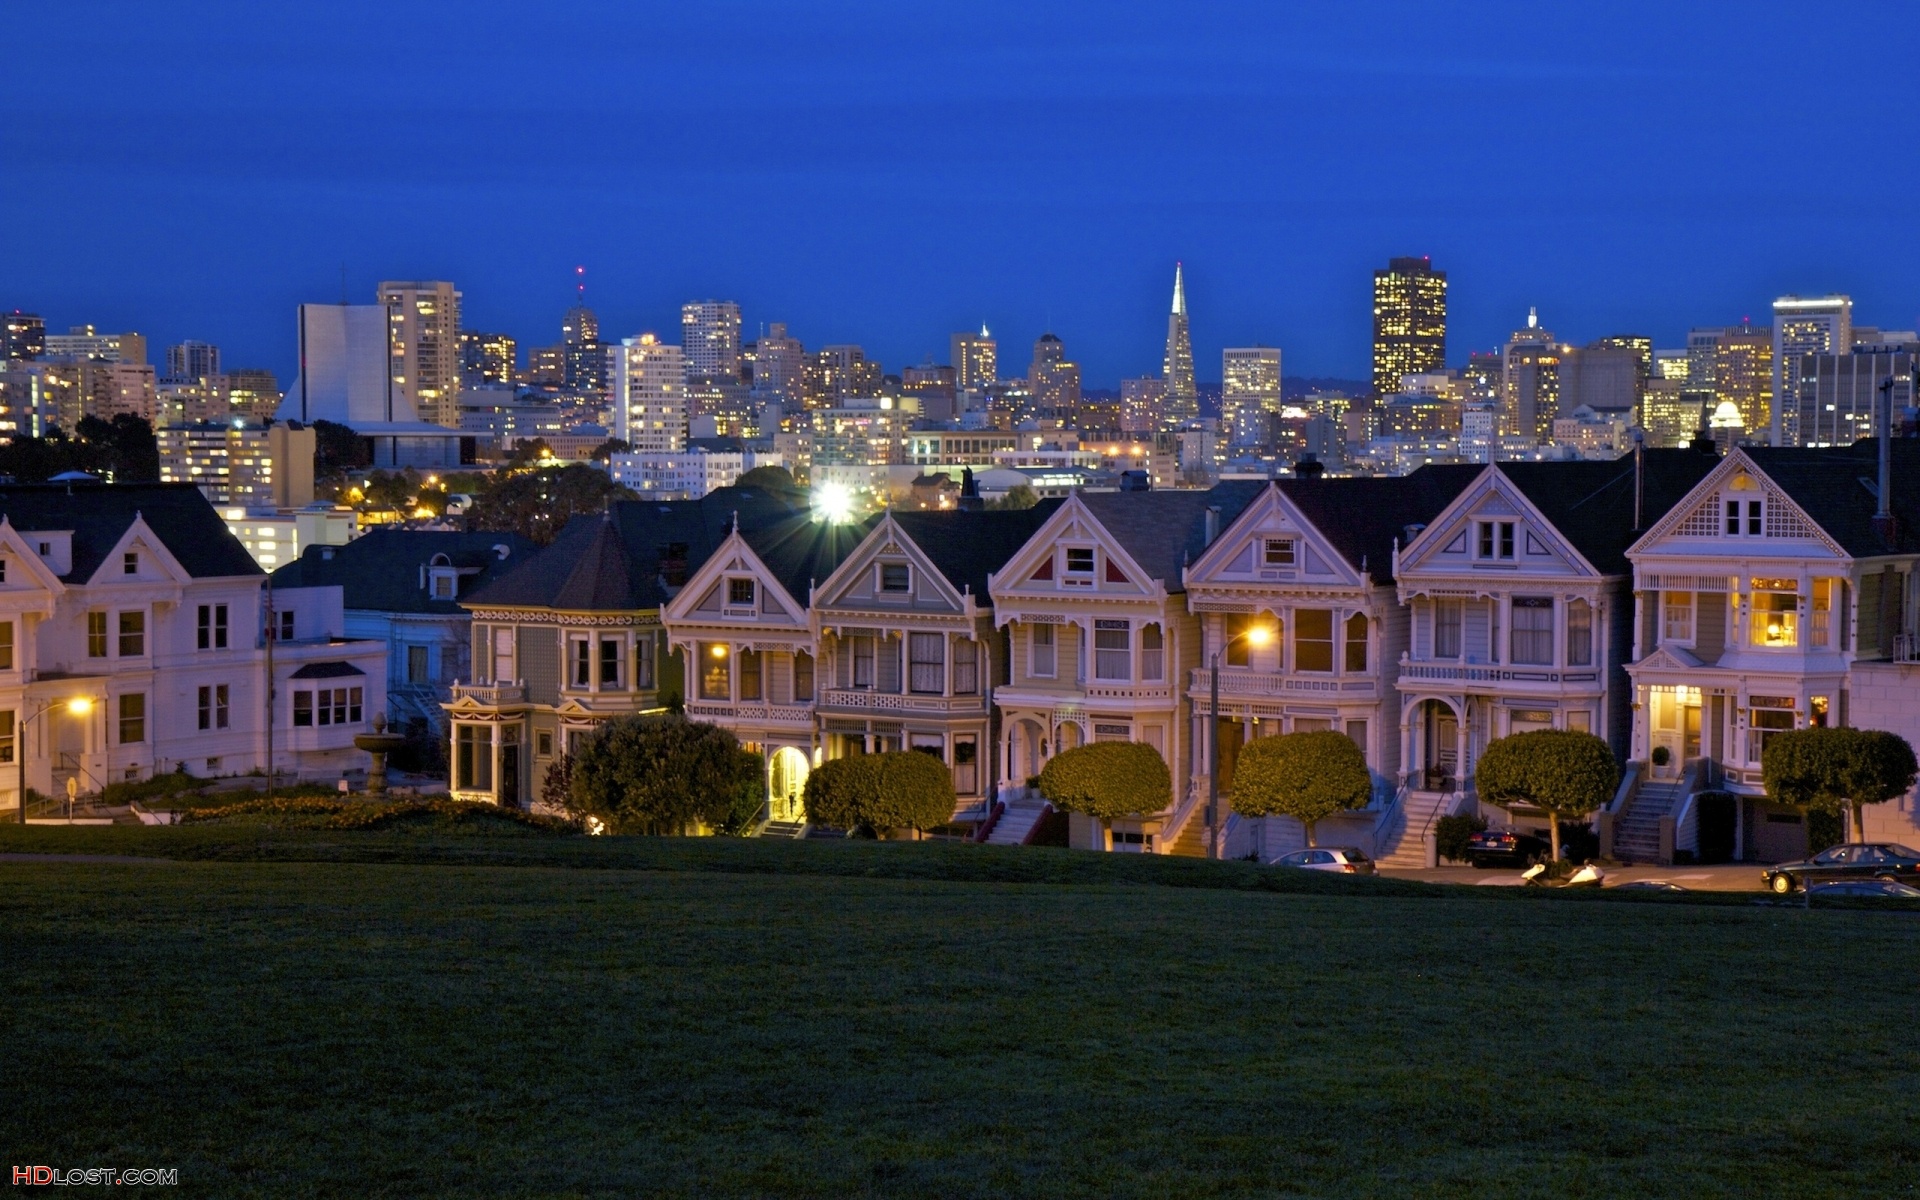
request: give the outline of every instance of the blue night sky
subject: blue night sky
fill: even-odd
[[[1912,329],[1920,315],[1912,274],[1916,41],[1910,10],[1894,4],[964,4],[247,3],[58,4],[21,23],[0,84],[9,135],[1,203],[0,305],[42,312],[53,331],[80,322],[145,332],[156,346],[189,337],[221,343],[229,365],[267,365],[291,379],[295,303],[350,298],[364,304],[381,278],[453,279],[464,291],[466,327],[514,333],[524,345],[553,343],[580,263],[605,336],[676,330],[682,300],[736,298],[749,326],[782,319],[809,345],[859,341],[889,368],[947,356],[948,333],[986,320],[1001,338],[1003,375],[1023,369],[1033,337],[1052,327],[1097,387],[1158,370],[1174,259],[1185,259],[1199,376],[1217,380],[1223,345],[1281,345],[1288,375],[1366,376],[1371,272],[1393,254],[1427,254],[1452,277],[1451,362],[1501,341],[1533,304],[1562,338],[1640,331],[1677,346],[1689,326],[1767,319],[1770,298],[1785,291],[1852,293],[1859,323]]]

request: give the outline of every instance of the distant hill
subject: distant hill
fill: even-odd
[[[1351,396],[1357,396],[1370,393],[1372,389],[1371,381],[1333,377],[1292,377],[1282,375],[1283,397],[1290,398],[1302,397],[1316,393],[1333,393]]]

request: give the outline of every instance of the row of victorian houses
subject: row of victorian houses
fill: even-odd
[[[952,832],[1017,842],[1040,804],[1029,784],[1052,754],[1095,740],[1138,740],[1159,749],[1176,779],[1172,808],[1107,830],[1075,820],[1071,842],[1092,848],[1199,854],[1209,835],[1204,804],[1216,742],[1224,794],[1238,748],[1253,736],[1332,728],[1354,739],[1377,779],[1373,803],[1321,828],[1321,840],[1358,843],[1393,863],[1420,864],[1436,817],[1477,807],[1497,824],[1545,824],[1539,813],[1496,811],[1473,796],[1473,766],[1490,739],[1537,728],[1586,730],[1607,739],[1627,767],[1620,793],[1598,819],[1603,845],[1624,857],[1786,858],[1805,847],[1798,815],[1765,802],[1758,768],[1766,740],[1780,730],[1829,723],[1894,729],[1920,741],[1913,638],[1920,534],[1920,442],[1896,441],[1883,467],[1871,442],[1838,449],[1644,450],[1615,461],[1428,466],[1403,477],[1227,482],[1210,490],[1079,493],[1022,511],[888,512],[851,525],[824,523],[792,497],[728,487],[696,502],[620,502],[461,598],[471,617],[470,673],[446,704],[456,796],[525,804],[553,762],[608,717],[670,706],[729,728],[766,759],[769,821],[804,826],[804,778],[825,759],[905,748],[936,755],[951,768],[958,801]],[[1295,822],[1224,819],[1217,835],[1222,854],[1275,856],[1301,844]],[[1916,824],[1911,797],[1876,810],[1877,832],[1906,835]]]

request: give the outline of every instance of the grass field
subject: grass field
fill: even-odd
[[[169,855],[185,861],[131,865],[0,863],[0,953],[8,967],[0,1019],[0,1142],[15,1163],[178,1167],[181,1195],[1646,1196],[1859,1196],[1909,1192],[1920,1155],[1911,1127],[1919,926],[1911,916],[1657,902],[1616,903],[1297,876],[1248,866],[955,846],[463,837],[189,825],[182,829],[0,830],[0,850]]]

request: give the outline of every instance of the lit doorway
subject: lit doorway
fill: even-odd
[[[782,747],[774,752],[769,763],[769,816],[772,821],[798,823],[805,822],[804,789],[810,768],[806,753],[794,747]]]
[[[1701,696],[1699,688],[1683,686],[1656,686],[1649,689],[1651,716],[1651,764],[1653,778],[1666,780],[1677,779],[1683,774],[1687,762],[1700,756],[1701,746]]]

